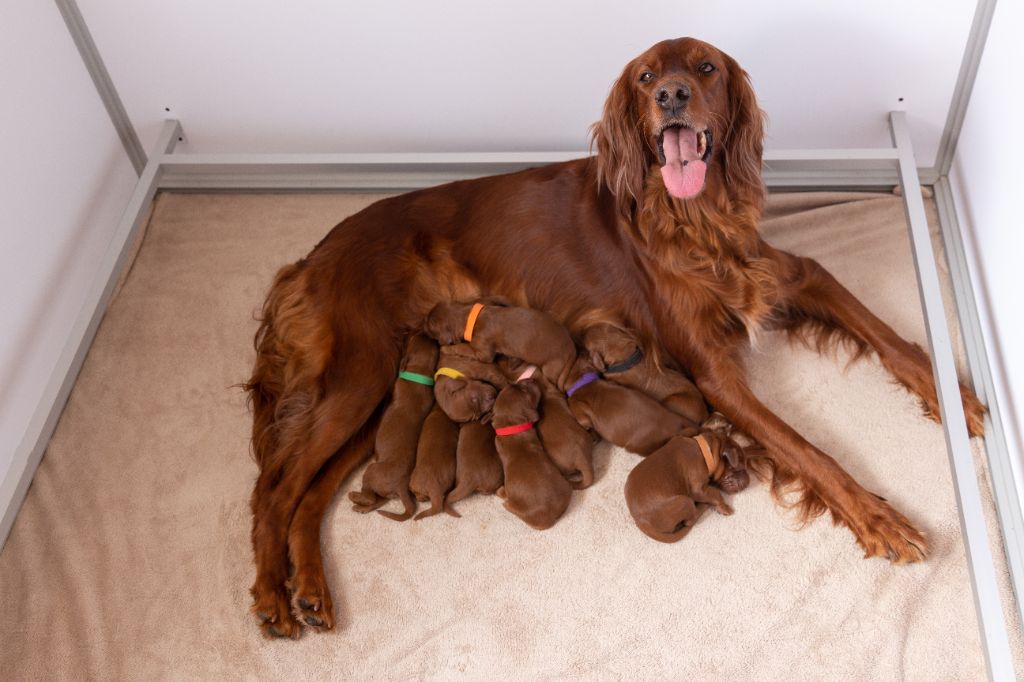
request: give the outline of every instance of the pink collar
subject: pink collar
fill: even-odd
[[[532,377],[538,368],[534,365],[530,365],[522,372],[516,380],[516,384]]]

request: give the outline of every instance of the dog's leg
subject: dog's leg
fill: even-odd
[[[371,455],[378,421],[374,420],[342,448],[321,470],[303,497],[290,526],[288,540],[289,553],[294,572],[291,582],[292,600],[303,622],[311,626],[333,629],[335,622],[332,599],[324,572],[321,551],[321,524],[324,513],[341,485],[350,473]],[[380,499],[378,506],[388,500]]]
[[[358,380],[346,372],[327,388],[327,395],[313,408],[296,437],[287,440],[287,450],[275,453],[271,459],[275,466],[264,465],[257,480],[252,499],[253,519],[252,537],[256,566],[256,579],[251,589],[254,599],[253,609],[267,636],[298,637],[301,627],[291,614],[286,584],[288,564],[287,538],[292,518],[311,481],[328,459],[360,431],[386,393],[398,362],[397,351],[390,357],[379,349],[351,353],[347,360]]]
[[[927,416],[938,421],[940,413],[930,358],[920,346],[906,341],[876,316],[842,285],[822,266],[812,259],[795,257],[784,252],[776,252],[784,273],[783,307],[786,314],[780,324],[792,331],[817,331],[823,342],[833,333],[851,341],[862,351],[871,349],[877,352],[883,366],[903,385],[922,400]],[[968,427],[972,436],[984,436],[984,417],[986,410],[972,390],[961,384],[961,394]]]
[[[803,487],[805,517],[824,507],[831,512],[835,520],[849,527],[864,550],[866,557],[881,556],[899,564],[925,559],[928,547],[924,536],[903,516],[882,499],[864,489],[832,458],[808,442],[760,402],[753,394],[742,377],[737,363],[728,357],[702,358],[691,367],[696,376],[698,386],[715,409],[765,447],[777,467],[796,478]]]

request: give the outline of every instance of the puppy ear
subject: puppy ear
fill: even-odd
[[[758,105],[748,75],[733,58],[723,54],[727,66],[729,103],[730,112],[728,126],[722,141],[725,152],[725,170],[726,180],[729,185],[763,196],[764,190],[761,174],[764,132],[764,114]]]
[[[590,350],[589,355],[590,361],[599,372],[604,372],[607,366],[606,362],[600,352],[596,348]]]
[[[746,459],[744,449],[730,438],[725,438],[721,448],[721,457],[725,459],[730,469],[746,469]]]
[[[650,160],[653,156],[648,152],[638,111],[635,78],[636,64],[630,62],[614,85],[605,103],[601,120],[592,127],[591,149],[596,146],[598,152],[597,161],[599,179],[615,198],[617,208],[623,217],[630,220],[638,212],[642,203],[644,182]]]

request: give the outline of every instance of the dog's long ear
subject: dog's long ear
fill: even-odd
[[[764,114],[759,107],[748,75],[735,60],[723,54],[728,70],[729,124],[722,141],[726,162],[725,171],[727,183],[731,186],[761,196],[764,192],[761,173],[764,133]]]
[[[643,187],[648,165],[648,159],[636,100],[635,65],[630,62],[614,85],[605,103],[601,120],[592,127],[592,148],[596,146],[598,154],[597,160],[600,183],[614,195],[618,211],[629,220],[638,211],[643,200]]]

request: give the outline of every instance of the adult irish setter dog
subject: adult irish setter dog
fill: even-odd
[[[782,329],[826,347],[830,341],[847,341],[860,353],[874,351],[893,376],[922,400],[930,417],[939,414],[929,358],[921,348],[897,336],[815,261],[775,249],[757,235],[765,193],[761,177],[763,118],[745,72],[726,53],[698,40],[684,38],[658,43],[629,63],[615,83],[593,132],[594,157],[426,189],[382,200],[343,221],[305,258],[280,270],[265,301],[255,342],[257,357],[248,388],[254,414],[253,448],[260,471],[252,497],[255,576],[253,610],[268,636],[298,636],[303,623],[320,629],[334,626],[333,607],[320,560],[320,520],[342,480],[370,456],[376,427],[395,377],[405,341],[437,302],[497,296],[553,314],[577,337],[590,325],[609,321],[637,331],[648,353],[690,374],[713,407],[766,447],[774,489],[797,489],[804,519],[827,510],[851,531],[868,556],[886,557],[896,563],[922,560],[928,551],[924,535],[882,498],[864,489],[833,460],[766,408],[748,388],[738,356],[744,344],[764,329]],[[981,433],[985,408],[964,388],[964,402],[972,434]]]

